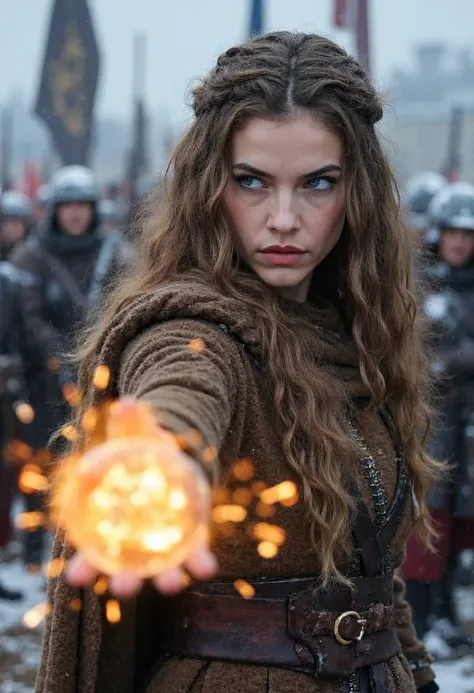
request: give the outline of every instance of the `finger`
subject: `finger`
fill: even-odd
[[[140,578],[130,573],[121,573],[111,577],[109,588],[111,593],[115,595],[116,597],[124,599],[130,598],[136,595],[142,589],[143,582]]]
[[[158,591],[165,595],[169,596],[180,593],[186,588],[189,583],[188,579],[184,571],[178,568],[168,570],[153,578],[153,583]]]
[[[191,553],[186,562],[186,568],[195,579],[202,581],[208,580],[215,576],[218,569],[218,563],[213,553],[205,546],[200,546]]]
[[[98,576],[98,571],[86,558],[83,554],[79,552],[74,555],[69,561],[65,572],[67,581],[73,586],[80,587],[87,585],[95,581]]]

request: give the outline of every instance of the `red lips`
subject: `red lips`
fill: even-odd
[[[284,246],[275,245],[265,248],[262,253],[267,263],[274,265],[293,265],[299,263],[305,252],[300,249],[293,246]]]
[[[262,252],[267,253],[272,253],[293,254],[301,254],[305,252],[300,249],[293,246],[285,246],[273,245],[264,249]]]

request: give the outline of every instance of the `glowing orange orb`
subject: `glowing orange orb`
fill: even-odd
[[[71,542],[102,572],[111,575],[124,571],[131,572],[141,577],[150,577],[183,563],[198,541],[203,538],[209,519],[210,496],[206,479],[195,462],[185,456],[177,446],[171,444],[167,433],[162,438],[128,437],[111,439],[89,450],[73,465],[61,484],[59,503],[60,521]]]

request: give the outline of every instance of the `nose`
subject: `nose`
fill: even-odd
[[[283,192],[275,195],[271,202],[271,208],[268,221],[269,228],[274,232],[289,233],[297,231],[300,225],[299,218],[292,193],[287,192]]]

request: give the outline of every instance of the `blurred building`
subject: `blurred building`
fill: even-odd
[[[460,136],[460,170],[463,178],[474,182],[474,52],[464,49],[456,53],[439,42],[419,45],[414,52],[415,62],[413,70],[396,70],[392,75],[389,90],[389,96],[393,106],[389,111],[383,128],[388,138],[394,165],[400,181],[421,170],[441,170],[446,163],[448,156],[452,113],[454,108],[461,109],[463,115]]]
[[[441,170],[446,165],[452,112],[455,107],[463,109],[460,155],[461,177],[474,182],[474,51],[466,49],[456,51],[441,43],[420,44],[414,51],[412,68],[408,70],[398,69],[392,73],[388,89],[388,108],[382,126],[393,164],[400,182],[420,170]],[[12,172],[15,179],[21,178],[26,161],[33,162],[43,170],[53,171],[60,165],[50,148],[50,140],[45,128],[31,112],[31,105],[24,95],[16,93],[0,107],[8,106],[13,113]],[[127,157],[132,141],[132,112],[129,118],[99,117],[94,126],[92,163],[99,179],[105,182],[116,181],[121,175],[125,176]],[[149,115],[149,151],[147,155],[151,170],[157,172],[161,170],[182,126],[171,122],[165,109]]]
[[[21,93],[15,93],[6,101],[0,104],[0,113],[5,107],[11,113],[12,127],[11,158],[11,174],[14,180],[18,181],[22,179],[24,168],[27,163],[34,163],[47,175],[52,173],[61,165],[59,159],[51,149],[50,137],[42,123],[31,112],[31,105]],[[132,142],[131,117],[128,121],[118,117],[109,116],[97,118],[94,128],[92,147],[92,165],[99,179],[106,182],[115,181],[126,175],[127,157]],[[179,134],[178,127],[170,122],[168,113],[163,109],[150,116],[149,145],[148,158],[151,170],[158,172],[162,170],[170,149]]]

